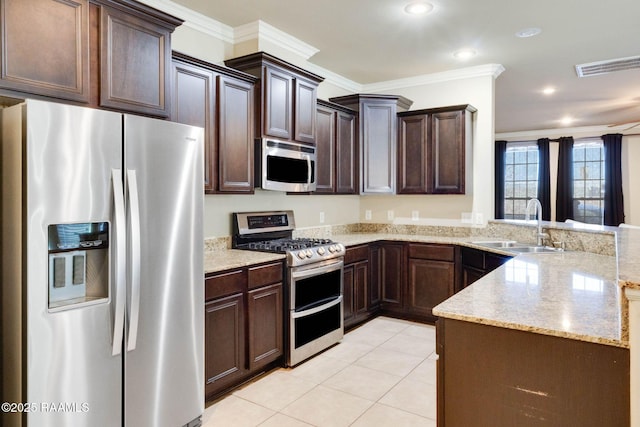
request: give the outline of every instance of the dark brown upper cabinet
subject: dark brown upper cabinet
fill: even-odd
[[[413,102],[401,96],[385,95],[356,94],[333,98],[329,100],[357,111],[359,115],[360,187],[360,194],[395,194],[396,182],[397,142],[397,112],[404,111],[409,108]]]
[[[236,70],[208,63],[174,51],[173,55],[172,90],[173,95],[171,119],[176,122],[203,127],[205,131],[205,193],[252,193],[254,189],[253,183],[254,163],[254,86],[257,78]]]
[[[256,104],[256,124],[255,131],[257,136],[263,137],[267,136],[296,141],[303,143],[315,144],[316,138],[316,113],[317,87],[323,78],[282,60],[263,52],[259,52],[224,61],[227,66],[243,71],[260,79],[258,94]]]
[[[1,54],[0,92],[9,96],[21,97],[25,96],[84,104],[89,106],[161,117],[169,116],[170,35],[182,20],[132,0],[0,0]]]
[[[1,65],[0,88],[72,101],[88,103],[90,95],[89,78],[89,0],[62,1],[42,0],[0,0],[0,9],[1,42],[0,47],[2,58]]]
[[[152,9],[131,1],[92,0],[100,5],[100,106],[121,111],[128,111],[162,117],[168,117],[170,112],[169,96],[171,51],[170,34],[182,21],[174,18],[167,22],[168,16]]]
[[[358,151],[356,135],[357,115],[354,111],[340,105],[318,99],[316,124],[317,132],[316,141],[317,153],[317,184],[316,193],[337,194],[357,194],[358,170],[358,164],[357,157]]]
[[[398,194],[465,194],[467,181],[470,173],[472,128],[471,129],[472,114],[477,110],[468,104],[398,113]]]

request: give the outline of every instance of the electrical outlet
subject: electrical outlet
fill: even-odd
[[[483,215],[482,213],[476,213],[475,216],[475,223],[478,224],[483,224],[484,220]]]
[[[320,212],[319,215],[319,221],[321,224],[325,222],[325,214],[324,212]]]
[[[388,210],[387,212],[387,216],[388,220],[393,220],[394,218],[394,211],[392,210]]]
[[[416,221],[419,220],[419,211],[415,210],[413,210],[412,213],[412,220]]]
[[[372,214],[371,210],[365,210],[365,220],[371,220],[372,218]]]

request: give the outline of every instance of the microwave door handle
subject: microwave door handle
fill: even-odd
[[[311,184],[312,180],[312,164],[311,159],[309,155],[305,155],[304,157],[306,158],[307,164],[308,177],[307,184]]]
[[[125,265],[126,251],[125,215],[124,198],[124,194],[122,180],[122,172],[118,169],[111,169],[112,180],[113,200],[114,213],[113,222],[115,226],[114,238],[115,242],[114,269],[114,281],[113,314],[112,357],[121,353],[122,345],[124,323],[126,295],[126,269]]]

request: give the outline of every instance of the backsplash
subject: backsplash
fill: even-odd
[[[485,228],[469,227],[389,224],[379,223],[359,223],[298,228],[293,233],[293,237],[323,238],[330,239],[334,235],[358,233],[436,236],[441,237],[477,237],[502,239],[534,244],[536,229],[534,224],[504,222],[500,221],[490,221]],[[578,251],[610,256],[616,256],[616,234],[612,231],[588,230],[582,230],[571,228],[562,223],[545,223],[542,229],[551,236],[545,243],[550,245],[554,242],[563,242],[567,250]],[[205,252],[231,249],[231,237],[205,238]]]

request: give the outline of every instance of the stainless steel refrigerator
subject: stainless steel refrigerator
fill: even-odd
[[[204,409],[203,292],[203,129],[149,118],[33,100],[28,100],[1,110],[2,254],[1,298],[2,308],[2,366],[1,377],[3,405],[0,425],[57,426],[197,426]]]

